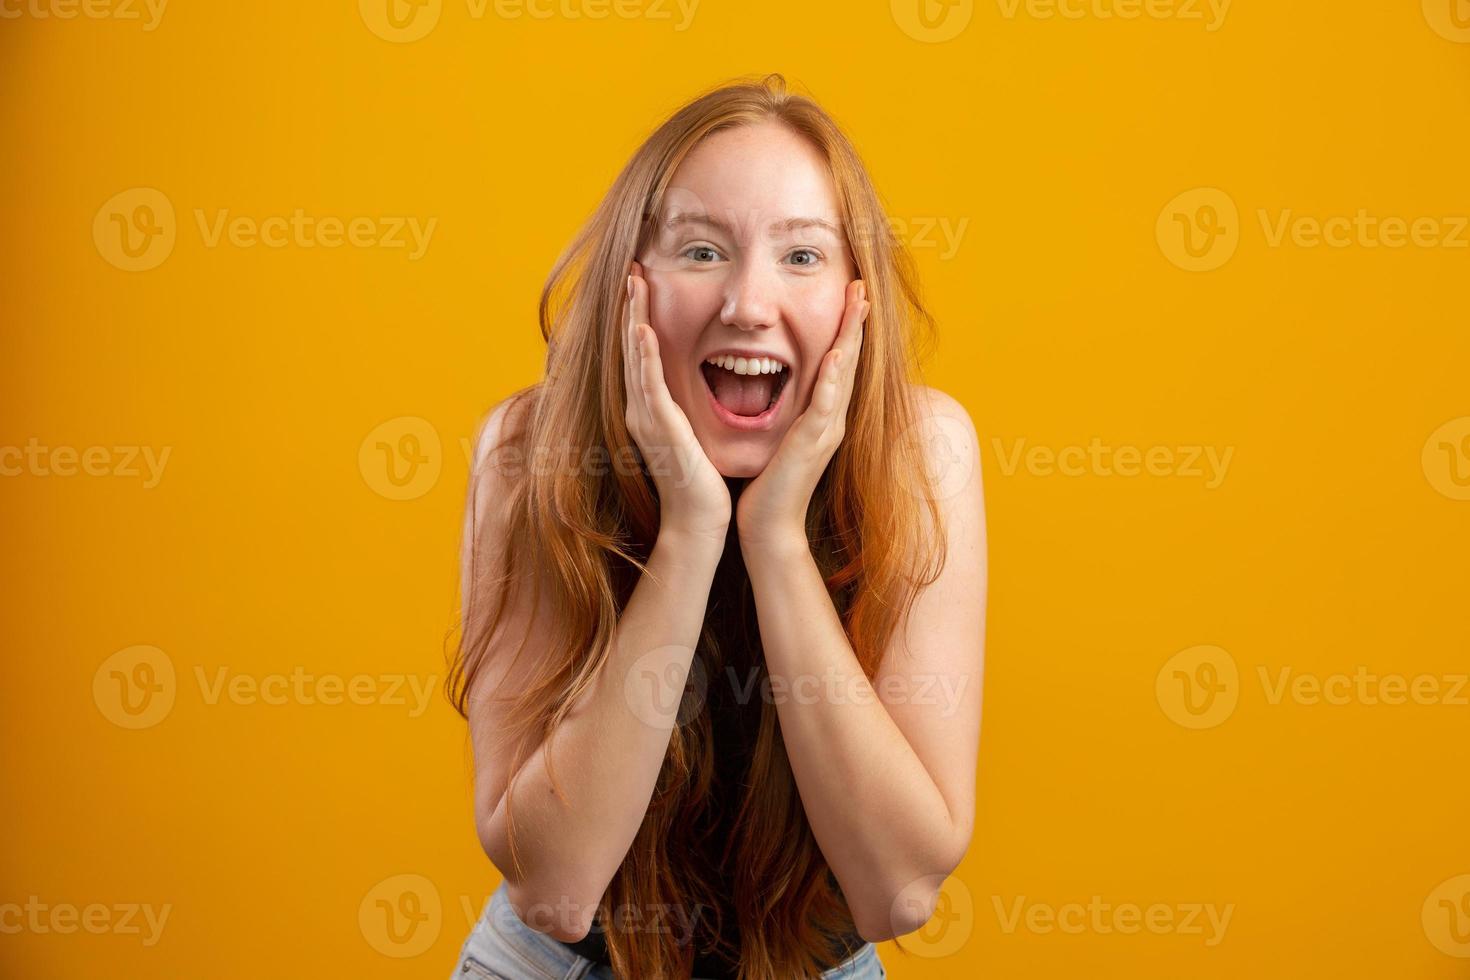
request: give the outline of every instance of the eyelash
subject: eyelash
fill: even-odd
[[[801,252],[810,253],[815,259],[811,262],[801,264],[807,266],[814,265],[823,258],[820,253],[814,249],[804,247],[795,250],[792,254]],[[695,245],[685,249],[682,254],[686,256],[691,252],[698,250],[703,250],[718,253],[718,250],[711,246],[705,245]]]

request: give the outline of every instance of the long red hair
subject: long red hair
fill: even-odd
[[[717,86],[677,109],[635,152],[596,211],[554,264],[541,296],[539,319],[548,354],[544,380],[513,394],[501,446],[518,450],[519,459],[574,460],[573,464],[522,467],[509,495],[504,568],[536,569],[538,601],[546,601],[553,638],[535,663],[536,682],[520,695],[497,739],[514,747],[512,773],[538,749],[603,667],[623,608],[644,569],[659,527],[655,487],[625,426],[619,312],[628,264],[653,235],[666,187],[679,164],[703,137],[734,126],[776,120],[812,141],[829,166],[849,247],[871,303],[843,440],[812,497],[806,526],[813,554],[858,660],[869,679],[918,591],[937,577],[946,559],[940,514],[919,436],[918,376],[922,343],[933,343],[936,325],[921,300],[913,259],[895,235],[855,148],[824,109],[774,75]],[[698,856],[717,748],[708,711],[680,712],[644,821],[599,906],[605,923],[615,908],[733,908],[740,933],[741,980],[787,980],[819,976],[817,956],[834,957],[833,936],[852,928],[851,917],[807,822],[780,735],[775,705],[756,697],[759,712],[747,783],[729,844],[734,870],[733,895],[725,895]],[[723,676],[728,663],[753,667],[765,679],[758,624],[744,567],[721,561],[695,655],[705,677]],[[468,719],[468,693],[488,657],[510,653],[490,643],[522,576],[507,574],[495,581],[471,581],[445,690],[457,710]],[[614,975],[632,980],[689,976],[693,951],[665,931],[606,930]],[[638,465],[577,466],[586,452]],[[480,531],[471,527],[469,568],[475,570]]]

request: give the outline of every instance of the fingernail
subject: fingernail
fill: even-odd
[[[631,274],[627,277],[626,284],[626,295],[631,298],[633,289],[633,278]]]

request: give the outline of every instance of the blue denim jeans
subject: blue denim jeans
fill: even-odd
[[[452,975],[453,980],[614,980],[610,967],[579,956],[549,936],[523,923],[508,902],[503,882],[488,899],[482,913],[463,945]],[[848,959],[822,974],[823,980],[884,980],[886,973],[873,943],[867,943]]]

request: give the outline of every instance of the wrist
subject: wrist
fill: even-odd
[[[712,550],[717,554],[722,553],[728,537],[728,522],[710,521],[692,524],[675,520],[661,519],[657,535],[658,541],[668,540],[681,549]]]
[[[757,528],[738,527],[738,535],[743,555],[748,562],[753,558],[770,557],[776,560],[787,560],[810,553],[810,545],[804,527],[790,526],[768,526]]]

